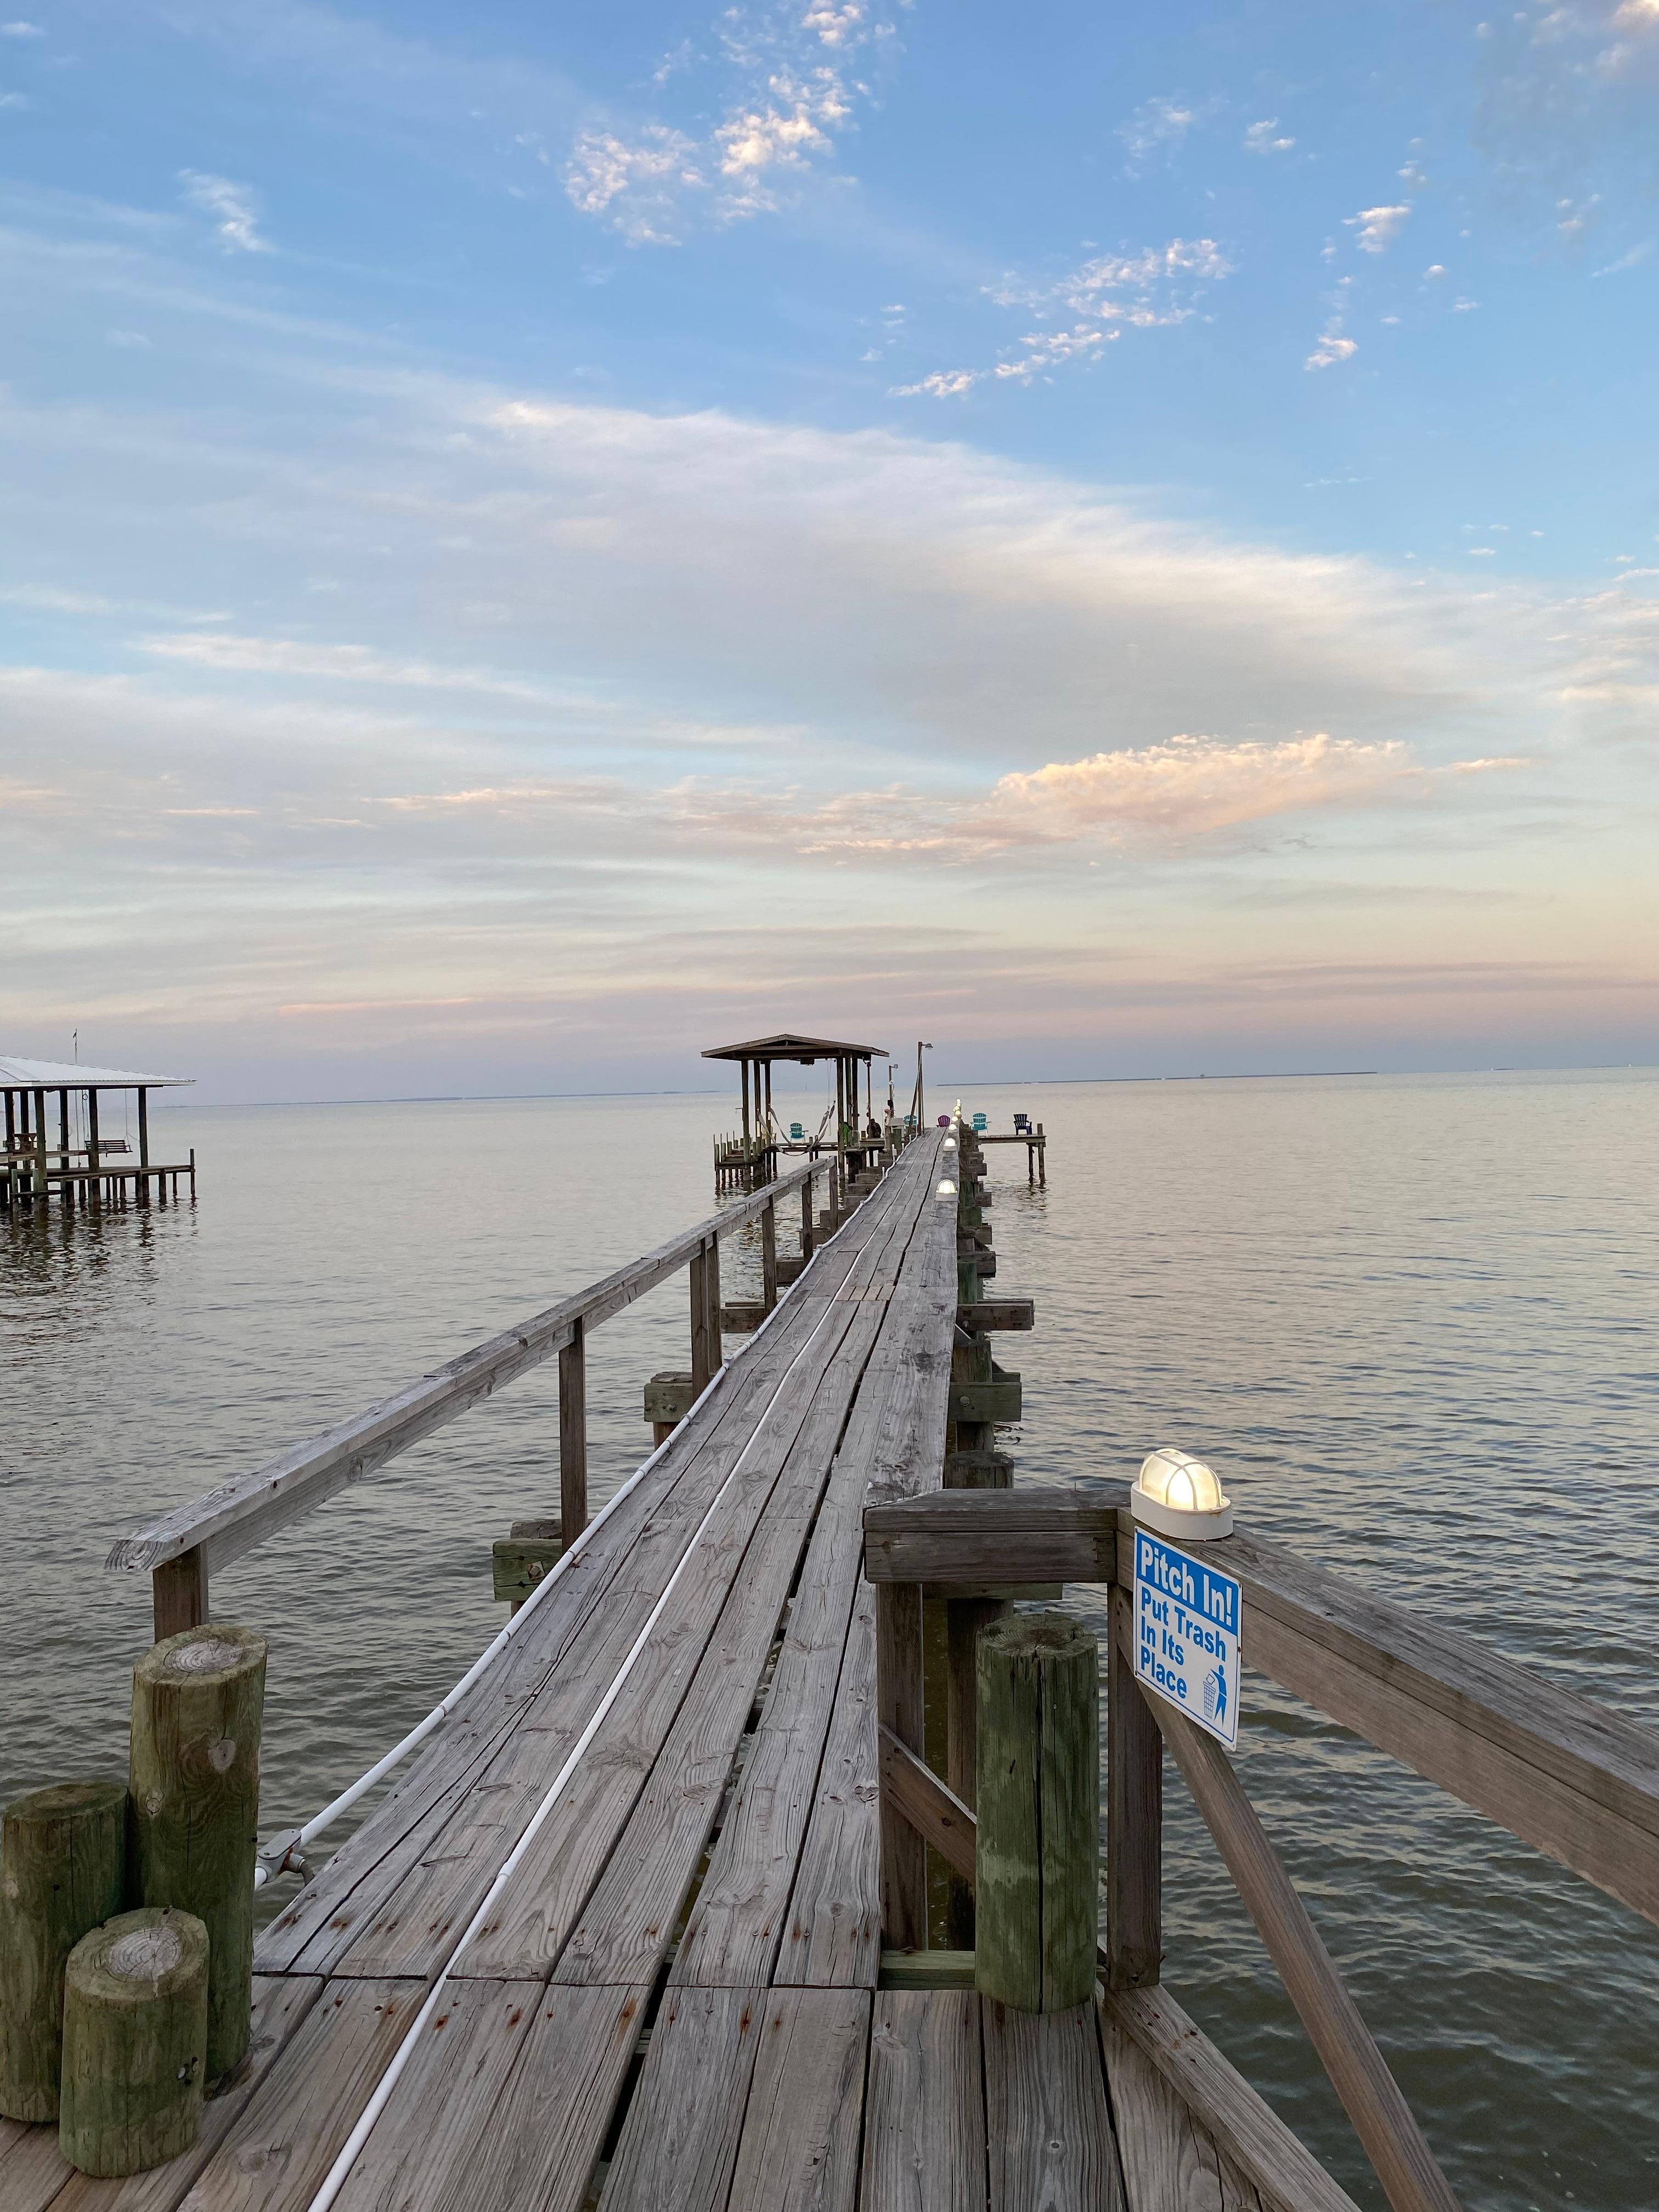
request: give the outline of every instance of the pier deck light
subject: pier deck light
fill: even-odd
[[[945,1178],[939,1182],[936,1189],[936,1198],[942,1199],[957,1196],[957,1184],[952,1181]]]
[[[1232,1504],[1210,1466],[1189,1453],[1166,1444],[1147,1455],[1129,1495],[1133,1517],[1168,1536],[1195,1539],[1227,1536],[1233,1528]]]

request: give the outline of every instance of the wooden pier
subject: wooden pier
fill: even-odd
[[[1032,1326],[1030,1304],[984,1294],[994,1257],[978,1147],[961,1129],[925,1131],[890,1154],[869,1194],[837,1196],[833,1163],[811,1163],[344,1425],[126,1539],[109,1564],[155,1576],[158,1633],[205,1620],[210,1566],[264,1540],[540,1359],[559,1356],[563,1556],[513,1625],[516,1632],[369,1816],[258,1937],[251,2055],[210,2103],[195,2149],[126,2183],[90,2182],[63,2166],[54,2130],[0,2122],[0,2202],[8,2212],[1354,2212],[1351,2201],[1160,1985],[1164,1747],[1188,1785],[1397,2212],[1445,2212],[1456,2203],[1221,1749],[1132,1678],[1127,1625],[1133,1524],[1121,1485],[1018,1486],[995,1436],[1022,1412],[1022,1384],[991,1358],[992,1334]],[[1243,1580],[1248,1661],[1647,1916],[1659,1918],[1659,1743],[1612,1716],[1243,1531],[1195,1548]],[[1093,1987],[1083,2000],[1031,2010],[982,1992],[975,1947],[981,1863],[974,1784],[979,1759],[1022,1747],[975,1741],[987,1625],[1071,1582],[1108,1588],[1115,1635],[1101,1658],[1106,1709],[1106,1908]],[[686,1267],[696,1399],[620,1500],[587,1526],[581,1357],[592,1328]],[[767,1268],[764,1324],[721,1364],[719,1238],[760,1218],[769,1251],[799,1198],[803,1249],[789,1285]],[[924,1619],[944,1606],[949,1663],[941,1679],[924,1667]],[[929,1764],[929,1706],[944,1701],[948,1751]],[[829,1233],[815,1233],[813,1180],[830,1178]]]
[[[156,1161],[151,1156],[148,1099],[152,1090],[185,1085],[194,1079],[147,1075],[128,1071],[0,1057],[0,1111],[3,1112],[3,1139],[0,1140],[0,1211],[15,1215],[45,1207],[54,1195],[66,1212],[179,1199],[181,1176],[193,1199],[197,1188],[194,1148],[185,1161]],[[137,1097],[136,1152],[127,1136],[106,1138],[100,1133],[100,1103],[129,1092]]]

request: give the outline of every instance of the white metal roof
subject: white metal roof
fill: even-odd
[[[152,1074],[70,1063],[59,1063],[0,1055],[0,1086],[52,1089],[125,1089],[163,1087],[191,1084],[196,1079]]]

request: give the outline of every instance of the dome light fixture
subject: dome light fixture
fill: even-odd
[[[1170,1537],[1199,1539],[1225,1536],[1233,1531],[1232,1501],[1224,1494],[1218,1477],[1205,1462],[1174,1446],[1165,1445],[1147,1455],[1129,1494],[1133,1518]]]
[[[936,1197],[939,1199],[954,1198],[957,1194],[957,1186],[954,1182],[947,1179],[939,1181],[936,1191]]]

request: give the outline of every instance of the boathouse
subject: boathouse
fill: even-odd
[[[741,1129],[715,1139],[716,1189],[750,1188],[775,1177],[780,1152],[836,1152],[840,1181],[866,1170],[882,1137],[872,1095],[872,1062],[889,1056],[883,1048],[793,1033],[780,1034],[703,1050],[702,1058],[738,1063],[741,1085]],[[821,1061],[835,1062],[836,1095],[813,1133],[782,1137],[772,1110],[772,1069],[779,1062],[811,1067]],[[865,1070],[865,1097],[861,1113],[858,1078],[860,1063]]]
[[[0,1055],[0,1092],[3,1093],[4,1149],[0,1157],[0,1205],[11,1212],[58,1197],[66,1208],[149,1200],[152,1183],[156,1198],[178,1197],[179,1177],[185,1176],[195,1195],[194,1148],[185,1161],[159,1162],[152,1158],[149,1114],[149,1093],[158,1089],[188,1086],[195,1079]],[[122,1131],[116,1133],[109,1108],[118,1098],[124,1108]],[[128,1102],[136,1097],[136,1127]]]

